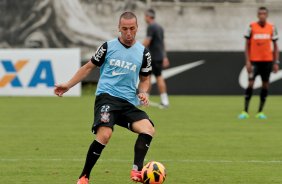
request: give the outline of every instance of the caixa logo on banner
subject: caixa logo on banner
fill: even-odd
[[[75,48],[69,49],[0,49],[0,96],[54,96],[54,85],[57,83],[62,83],[68,81],[75,73],[79,69],[81,60],[80,55],[80,50]],[[64,95],[68,96],[80,96],[81,92],[80,83],[75,86]]]
[[[3,88],[10,84],[12,86],[10,87],[19,88],[24,87],[33,88],[38,86],[39,85],[44,85],[47,87],[53,87],[55,83],[54,74],[52,67],[52,65],[51,60],[40,60],[37,65],[35,67],[33,72],[31,72],[30,79],[29,79],[27,84],[24,84],[21,79],[19,74],[29,63],[29,61],[25,59],[21,59],[23,60],[16,60],[18,61],[14,62],[11,60],[2,60],[1,59],[0,64],[3,68],[5,73],[1,79],[0,77],[0,88]]]

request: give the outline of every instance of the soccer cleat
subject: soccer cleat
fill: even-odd
[[[239,114],[238,118],[241,119],[248,119],[249,118],[249,114],[245,111],[241,112],[241,114]]]
[[[131,170],[130,177],[132,181],[137,182],[143,183],[141,173],[141,171],[133,170]]]
[[[89,180],[90,179],[86,178],[86,176],[84,176],[80,178],[79,179],[77,183],[78,184],[89,184]]]
[[[256,116],[256,118],[261,119],[267,119],[267,117],[263,112],[259,112]]]

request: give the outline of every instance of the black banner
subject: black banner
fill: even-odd
[[[247,72],[243,69],[245,61],[243,52],[171,52],[167,54],[171,63],[171,67],[163,71],[163,75],[166,79],[169,94],[184,95],[234,95],[243,94],[244,88],[247,84]],[[272,74],[271,78],[270,93],[282,95],[282,68],[277,74]],[[98,76],[98,72],[96,71],[84,81],[86,82],[95,81],[97,82]],[[255,84],[255,91],[258,92],[261,81],[259,76]],[[157,94],[157,89],[154,79],[153,82],[152,94]]]

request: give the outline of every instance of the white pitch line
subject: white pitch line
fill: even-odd
[[[282,160],[159,160],[157,161],[163,162],[167,162],[174,163],[172,162],[183,163],[234,163],[249,163],[268,164],[282,164]],[[6,158],[0,158],[0,162],[11,162],[30,161],[42,161],[61,162],[66,161],[77,162],[81,162],[85,160],[86,159],[64,159],[60,158],[40,159],[36,159],[26,158],[22,159]],[[127,162],[132,162],[132,160],[120,159],[101,159],[98,161],[105,162],[120,162],[118,163]]]

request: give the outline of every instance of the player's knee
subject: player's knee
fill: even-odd
[[[248,88],[253,88],[254,82],[255,81],[249,81]]]
[[[267,89],[269,88],[269,82],[263,82],[262,84],[262,88]]]
[[[106,145],[109,141],[111,137],[112,133],[106,132],[102,134],[98,137],[97,136],[97,141],[98,139],[101,143]]]
[[[96,139],[101,143],[106,145],[109,141],[112,135],[112,129],[109,127],[99,127],[97,131]]]
[[[150,121],[149,123],[144,129],[144,133],[151,135],[153,137],[155,133],[155,128],[154,127],[151,123]]]
[[[141,120],[133,124],[132,129],[135,133],[139,133],[140,135],[140,133],[147,134],[153,136],[154,136],[155,132],[155,129],[153,125],[150,121],[151,120],[146,119],[142,119],[144,120]]]
[[[151,136],[153,137],[155,134],[155,129],[151,124],[150,130],[149,131]]]

